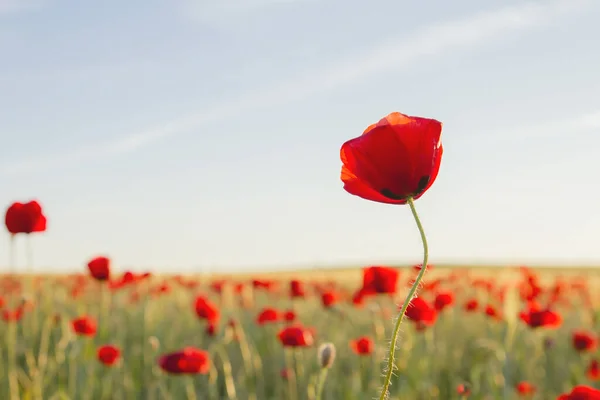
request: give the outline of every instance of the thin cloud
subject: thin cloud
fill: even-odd
[[[320,69],[264,90],[252,93],[199,112],[169,122],[162,126],[133,134],[112,142],[76,149],[70,152],[41,160],[24,162],[0,167],[0,174],[4,175],[50,167],[70,164],[96,157],[131,152],[164,138],[194,130],[209,122],[218,121],[239,113],[282,104],[347,85],[366,77],[409,66],[428,58],[444,55],[460,49],[476,47],[489,44],[492,40],[538,27],[566,17],[570,13],[583,12],[591,2],[583,0],[561,0],[557,1],[531,2],[487,12],[425,28],[411,35],[391,40],[374,48],[369,52]],[[598,122],[597,117],[588,117],[587,124]]]

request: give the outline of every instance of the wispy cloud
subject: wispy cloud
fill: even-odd
[[[422,29],[411,35],[390,40],[374,48],[368,53],[327,66],[303,76],[280,83],[264,90],[255,92],[172,121],[157,127],[130,135],[112,142],[82,148],[44,159],[0,166],[0,174],[5,175],[59,165],[66,165],[96,157],[100,158],[108,155],[131,152],[164,138],[196,129],[209,122],[221,120],[238,113],[285,103],[350,84],[359,79],[412,65],[428,58],[445,55],[459,49],[470,48],[488,44],[507,35],[529,30],[565,17],[571,13],[584,11],[592,1],[578,0],[530,2],[479,14]],[[593,117],[587,116],[584,124],[598,123],[598,114]]]

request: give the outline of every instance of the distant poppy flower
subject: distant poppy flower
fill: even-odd
[[[521,381],[523,382],[519,382],[516,386],[516,391],[521,395],[530,395],[536,392],[535,386],[534,386],[530,383],[526,381]]]
[[[471,299],[466,302],[464,306],[465,311],[470,312],[476,311],[478,308],[479,304],[477,300],[478,299]]]
[[[434,302],[434,306],[437,311],[441,311],[447,307],[451,306],[454,302],[454,294],[451,292],[441,292],[436,295]]]
[[[166,354],[160,357],[158,361],[159,367],[164,371],[171,374],[205,374],[209,372],[210,368],[210,359],[208,353],[203,350],[191,347],[187,347],[179,351]]]
[[[442,124],[437,120],[408,116],[395,111],[367,128],[362,135],[344,143],[340,151],[340,157],[343,164],[341,175],[345,191],[368,200],[391,204],[406,204],[408,198],[418,199],[434,182],[438,174],[443,151],[441,140]]]
[[[94,258],[89,261],[87,265],[91,276],[96,280],[101,281],[107,281],[110,277],[110,259],[103,256]]]
[[[115,364],[119,360],[121,353],[120,349],[118,347],[111,345],[105,345],[98,348],[97,353],[97,357],[99,361],[103,364],[107,366],[111,366]]]
[[[368,355],[373,352],[374,346],[372,339],[366,336],[363,336],[350,341],[350,347],[356,354],[361,355]]]
[[[291,280],[290,283],[290,294],[292,298],[300,297],[304,297],[305,295],[305,291],[304,286],[302,282],[298,280]]]
[[[92,318],[88,316],[83,316],[75,319],[71,322],[73,330],[77,335],[84,336],[94,336],[97,330],[97,326],[96,321]]]
[[[497,309],[497,308],[490,304],[486,305],[486,306],[484,311],[487,316],[495,320],[501,320],[502,318],[502,316]]]
[[[329,308],[336,304],[339,300],[339,295],[335,292],[331,291],[327,291],[329,292],[326,292],[321,295],[321,299],[322,303],[325,308]]]
[[[542,327],[551,328],[555,328],[560,326],[562,322],[561,316],[555,312],[546,309],[544,310],[532,310],[521,312],[519,316],[521,320],[527,324],[531,328],[537,328]]]
[[[461,396],[469,396],[471,393],[470,389],[464,384],[459,384],[456,389],[457,394]]]
[[[36,232],[42,232],[46,231],[47,225],[47,221],[45,216],[39,203],[36,200],[25,203],[16,202],[10,205],[6,211],[5,218],[5,224],[9,233],[13,235],[21,233],[30,234]]]
[[[285,312],[283,316],[284,320],[288,322],[292,322],[296,319],[296,315],[295,311],[291,310],[289,310]]]
[[[598,360],[597,359],[593,359],[588,366],[587,370],[586,371],[586,376],[591,380],[596,380],[600,379],[600,364]]]
[[[579,385],[574,387],[570,393],[560,395],[556,400],[600,400],[600,390],[594,388],[589,386],[583,385]]]
[[[284,347],[305,347],[310,346],[314,343],[314,338],[313,334],[310,329],[305,328],[301,326],[289,326],[282,329],[278,334],[278,338]]]
[[[437,313],[434,307],[433,307],[422,298],[421,297],[417,297],[412,299],[406,311],[406,317],[407,317],[414,322],[423,327],[433,325],[437,318]]]
[[[207,335],[212,337],[215,336],[215,335],[217,331],[217,324],[214,322],[209,321],[205,331]]]
[[[270,307],[265,307],[259,314],[256,321],[258,325],[263,325],[269,323],[277,322],[282,320],[282,315],[280,311],[274,308]]]
[[[198,317],[206,320],[210,322],[215,322],[219,320],[220,316],[220,312],[217,306],[214,304],[207,298],[203,296],[198,296],[195,301],[195,311]]]
[[[363,276],[362,295],[375,294],[388,294],[392,295],[396,293],[399,276],[399,271],[393,268],[382,266],[372,266],[363,269]]]
[[[588,332],[580,331],[575,331],[572,335],[572,341],[574,349],[580,352],[590,352],[594,351],[597,347],[598,341],[597,337],[593,334]]]
[[[10,310],[6,309],[2,310],[2,319],[6,322],[15,322],[20,321],[24,314],[24,307],[20,306],[13,310]]]

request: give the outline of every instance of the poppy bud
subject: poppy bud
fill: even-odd
[[[333,364],[336,354],[336,349],[334,343],[323,343],[318,349],[317,357],[318,359],[318,363],[321,368],[330,368]]]

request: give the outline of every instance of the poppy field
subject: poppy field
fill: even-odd
[[[111,272],[108,258],[96,258],[80,273],[66,276],[3,276],[0,281],[2,317],[0,325],[0,399],[371,399],[381,388],[382,370],[395,314],[421,267],[374,267],[326,272],[304,272],[222,277],[162,275]],[[600,377],[597,349],[598,321],[597,271],[557,271],[520,268],[446,268],[429,266],[428,276],[409,309],[397,344],[396,367],[390,391],[390,399],[485,399],[508,398],[549,399],[592,399],[600,393],[592,389]],[[592,393],[586,397],[568,396],[574,388]]]

